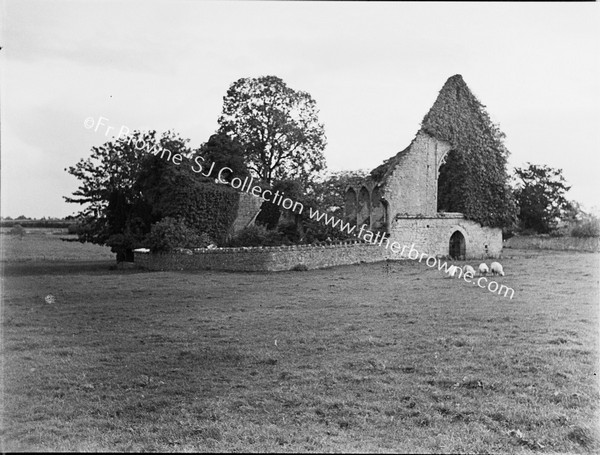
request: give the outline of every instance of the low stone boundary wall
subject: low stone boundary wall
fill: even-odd
[[[507,240],[504,245],[505,248],[526,249],[540,249],[563,250],[598,252],[600,251],[600,239],[596,238],[559,237],[533,236],[514,236]]]
[[[135,252],[134,261],[139,267],[151,270],[216,270],[239,271],[281,271],[290,270],[297,266],[303,265],[308,269],[313,269],[366,262],[378,262],[390,257],[390,253],[385,248],[367,243],[354,242],[322,246],[306,245],[275,247],[251,247],[186,250],[182,252],[161,254]]]

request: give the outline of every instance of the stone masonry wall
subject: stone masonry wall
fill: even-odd
[[[233,233],[237,233],[248,225],[252,221],[259,211],[262,204],[262,199],[259,198],[247,193],[241,192],[239,194],[238,210],[237,215],[232,227]]]
[[[483,227],[477,223],[466,219],[459,214],[441,214],[437,217],[408,217],[396,218],[391,224],[390,241],[395,241],[401,244],[408,245],[415,244],[415,248],[422,253],[445,256],[449,255],[449,246],[450,238],[455,231],[460,231],[465,238],[466,254],[467,259],[497,257],[502,253],[503,242],[501,229],[495,228]],[[485,248],[487,244],[487,253]]]
[[[379,244],[355,242],[321,246],[307,245],[284,247],[250,247],[185,250],[177,253],[157,254],[135,252],[134,262],[140,267],[151,270],[215,270],[238,271],[281,271],[290,270],[299,265],[304,265],[308,269],[316,269],[350,264],[378,262],[388,259],[399,260],[408,260],[409,249],[414,244],[415,251],[432,255],[448,256],[450,236],[457,230],[461,231],[465,237],[467,259],[497,257],[502,253],[502,239],[500,229],[483,228],[476,223],[460,218],[412,218],[395,219],[393,231],[388,244],[385,240]],[[395,253],[390,246],[394,241],[400,245]],[[406,248],[402,256],[399,250],[405,244]],[[488,244],[487,255],[484,245]]]
[[[352,264],[363,262],[376,262],[385,260],[387,250],[379,246],[366,243],[351,243],[338,245],[316,246],[270,247],[220,248],[210,250],[206,249],[200,249],[194,252],[188,249],[186,253],[171,253],[163,254],[141,253],[135,252],[134,263],[140,267],[151,270],[216,270],[239,271],[280,271],[289,270],[303,263],[308,269],[313,269]]]
[[[383,197],[389,202],[389,212],[392,217],[397,214],[408,215],[434,216],[437,212],[437,192],[438,172],[442,159],[450,149],[450,145],[440,141],[420,131],[407,151],[401,155],[398,163],[384,188]]]

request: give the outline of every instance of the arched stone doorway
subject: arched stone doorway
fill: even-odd
[[[452,235],[449,242],[449,254],[450,258],[457,260],[464,260],[466,257],[466,243],[464,235],[460,231],[456,230]]]

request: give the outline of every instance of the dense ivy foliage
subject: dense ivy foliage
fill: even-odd
[[[117,261],[129,261],[133,259],[132,250],[145,244],[153,225],[166,217],[181,219],[199,235],[205,233],[218,242],[223,242],[231,235],[231,228],[237,213],[239,196],[235,190],[224,185],[216,185],[213,180],[192,171],[196,152],[187,146],[187,141],[171,132],[164,133],[159,139],[154,131],[143,133],[136,131],[132,137],[121,138],[93,148],[90,156],[66,170],[80,180],[80,186],[67,201],[84,205],[78,216],[82,219],[78,233],[80,241],[110,246],[113,252],[117,253]],[[180,160],[171,159],[176,153],[184,157]],[[169,151],[163,157],[162,150]]]
[[[506,168],[508,152],[503,142],[504,135],[491,120],[485,108],[471,92],[460,75],[455,75],[447,80],[432,107],[422,121],[422,131],[440,140],[448,142],[452,147],[440,169],[438,185],[438,211],[462,212],[467,218],[478,222],[485,226],[498,227],[508,227],[514,223],[517,211],[513,195],[508,183],[508,176]]]
[[[163,217],[170,217],[174,218],[183,217],[188,225],[199,231],[207,234],[220,244],[226,241],[232,233],[231,229],[236,217],[238,209],[239,193],[230,187],[223,185],[217,185],[212,182],[200,181],[191,179],[187,176],[180,175],[164,191],[154,205],[156,213]]]
[[[207,142],[202,145],[199,151],[200,155],[204,157],[207,169],[202,172],[208,172],[212,169],[210,176],[214,179],[217,178],[220,170],[226,167],[232,170],[232,172],[226,170],[219,175],[221,179],[229,180],[234,177],[243,178],[249,175],[249,172],[245,162],[244,154],[244,150],[238,141],[229,137],[226,133],[218,132],[211,136]],[[214,167],[210,165],[214,162]]]

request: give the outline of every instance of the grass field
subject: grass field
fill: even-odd
[[[87,243],[83,244],[76,241],[62,241],[61,238],[76,240],[77,235],[68,235],[66,229],[48,228],[27,228],[25,236],[21,237],[14,235],[0,235],[0,242],[2,246],[2,261],[18,262],[72,261],[116,260],[116,255],[110,252],[110,248]],[[2,234],[9,232],[10,228],[0,228]]]
[[[69,249],[67,261],[61,259],[56,241],[68,248],[89,246],[63,242],[50,235],[38,238],[39,248],[58,249],[40,259],[35,252],[28,262],[14,256],[16,239],[7,240],[3,269],[3,450],[12,451],[282,451],[375,452],[598,453],[599,355],[598,254],[510,250],[502,262],[507,273],[497,281],[516,290],[512,301],[457,280],[444,278],[439,272],[412,262],[348,266],[325,270],[280,273],[152,272],[108,270],[113,261],[104,250],[77,255]],[[55,297],[54,303],[45,303],[47,294]]]

